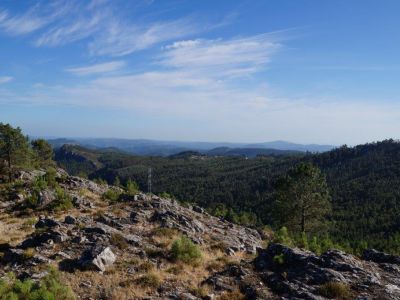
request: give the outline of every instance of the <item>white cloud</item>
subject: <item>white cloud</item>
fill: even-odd
[[[4,77],[0,77],[0,84],[4,84],[9,82],[13,80],[13,77],[9,76],[2,76]]]
[[[32,11],[28,11],[28,12],[22,15],[16,16],[11,17],[8,12],[2,11],[0,14],[0,28],[6,32],[13,35],[20,35],[30,33],[38,29],[43,27],[48,21],[35,15]]]
[[[92,55],[123,56],[152,47],[157,44],[186,37],[194,33],[204,30],[206,26],[201,26],[192,19],[184,18],[166,21],[152,22],[135,22],[127,17],[114,6],[115,2],[106,0],[93,0],[88,3],[72,0],[71,1],[37,2],[24,13],[12,15],[10,12],[0,9],[0,30],[13,35],[25,35],[35,33],[34,40],[34,45],[38,47],[56,47],[82,40],[86,40],[89,51]]]
[[[120,69],[125,66],[125,62],[123,61],[111,61],[113,62],[102,63],[83,67],[69,68],[65,70],[69,72],[80,76],[86,75],[99,74],[103,74],[115,71]]]
[[[176,42],[166,47],[164,52],[160,57],[160,63],[166,66],[176,68],[182,68],[200,71],[208,73],[212,76],[222,76],[237,77],[251,74],[257,72],[269,62],[271,57],[281,46],[276,37],[272,37],[269,33],[254,36],[229,40],[192,40]]]
[[[194,33],[199,30],[191,21],[186,19],[176,20],[177,21],[155,23],[147,26],[141,26],[133,24],[125,23],[113,20],[107,24],[103,32],[92,41],[89,45],[90,52],[94,55],[101,55],[122,56],[127,55],[140,50],[143,50],[159,43],[169,41],[174,39],[181,38]]]
[[[42,46],[58,46],[63,45],[86,38],[92,35],[98,31],[104,19],[105,14],[100,13],[96,13],[89,18],[85,17],[81,17],[80,19],[74,19],[73,22],[59,25],[55,26],[44,33],[36,40],[35,45],[39,47]]]
[[[58,18],[68,13],[71,9],[71,6],[68,2],[54,1],[51,3],[43,4],[39,2],[35,5],[30,8],[24,13],[17,15],[12,16],[9,12],[4,10],[0,11],[0,29],[11,35],[23,35],[31,33],[43,28],[47,26],[53,22]]]

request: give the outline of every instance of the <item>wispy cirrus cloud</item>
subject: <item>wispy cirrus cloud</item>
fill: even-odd
[[[12,15],[8,10],[0,10],[0,29],[10,35],[24,35],[32,33],[49,25],[54,22],[60,17],[67,14],[72,8],[71,2],[54,1],[50,3],[46,3],[38,2],[27,10],[26,12],[19,14]]]
[[[45,2],[38,2],[22,14],[13,14],[5,10],[0,10],[0,30],[13,35],[26,35],[35,33],[33,44],[37,47],[56,47],[87,39],[87,44],[90,54],[94,56],[123,56],[152,47],[157,44],[186,37],[194,33],[202,31],[203,27],[190,18],[181,18],[152,22],[135,22],[127,18],[113,6],[113,2],[102,0],[93,0],[89,4],[74,0],[66,2],[55,1],[49,4]]]
[[[111,61],[113,62],[109,62],[103,63],[87,66],[71,68],[66,69],[66,71],[80,76],[98,74],[103,74],[115,71],[120,69],[125,66],[125,62],[123,61]]]
[[[90,36],[94,34],[99,31],[102,26],[102,23],[106,15],[101,13],[97,13],[87,18],[82,16],[81,18],[77,19],[70,23],[68,23],[57,25],[43,33],[35,42],[35,45],[39,47],[44,46],[54,47],[63,45],[68,44],[72,42],[81,40]]]
[[[225,76],[238,77],[254,73],[265,67],[270,60],[272,55],[282,47],[277,37],[270,34],[262,34],[253,36],[228,40],[189,40],[179,41],[165,47],[164,53],[160,55],[160,63],[165,66],[182,69],[182,68],[194,70],[198,72],[206,72],[212,76]]]
[[[10,76],[0,76],[0,84],[4,84],[12,81],[14,78]]]
[[[188,19],[180,19],[178,20],[154,23],[147,26],[123,23],[114,20],[110,21],[103,32],[92,41],[89,45],[90,53],[93,55],[101,55],[122,56],[130,54],[137,51],[143,50],[160,43],[184,37],[200,31],[199,27],[192,21]]]

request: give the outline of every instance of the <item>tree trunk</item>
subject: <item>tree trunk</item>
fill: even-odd
[[[305,233],[305,208],[303,205],[302,209],[301,222],[301,232],[304,233]]]
[[[9,149],[7,152],[7,157],[8,169],[8,173],[9,181],[11,184],[12,180],[12,173],[11,158],[11,153]]]

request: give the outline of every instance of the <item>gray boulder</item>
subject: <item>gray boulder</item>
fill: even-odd
[[[116,257],[114,253],[112,252],[110,247],[101,246],[97,245],[90,250],[84,253],[80,260],[81,266],[85,269],[92,270],[96,270],[102,272],[106,271],[107,268],[114,264]]]

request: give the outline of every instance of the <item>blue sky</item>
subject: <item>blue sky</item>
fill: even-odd
[[[155,0],[120,1],[116,0],[70,1],[27,1],[1,0],[0,5],[0,121],[19,126],[28,134],[44,136],[145,138],[171,140],[258,142],[280,139],[303,143],[354,144],[399,137],[400,121],[400,33],[400,1],[341,0],[331,1],[309,0],[211,1]]]

